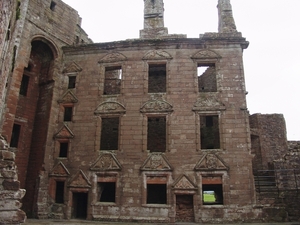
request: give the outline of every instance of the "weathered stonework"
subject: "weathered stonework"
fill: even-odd
[[[295,172],[299,165],[299,142],[287,142],[284,118],[280,115],[266,115],[256,114],[249,117],[247,109],[245,83],[243,71],[243,53],[249,43],[236,28],[229,0],[218,0],[219,28],[218,33],[206,33],[197,38],[169,34],[164,26],[162,0],[145,0],[144,29],[140,31],[140,39],[94,44],[80,27],[81,20],[76,11],[59,0],[51,1],[24,0],[19,6],[17,1],[6,1],[5,9],[9,18],[0,24],[2,30],[7,33],[9,21],[20,11],[19,26],[15,27],[14,38],[1,43],[1,54],[10,67],[1,66],[1,78],[8,86],[0,84],[1,102],[0,132],[9,141],[10,147],[3,141],[0,153],[1,174],[0,181],[0,217],[8,224],[24,223],[25,215],[20,209],[22,200],[22,208],[29,217],[63,219],[75,218],[93,220],[165,222],[236,222],[273,220],[280,221],[298,221],[300,213],[295,208],[299,199],[293,195],[299,190],[293,186],[300,176]],[[272,190],[279,190],[280,197],[271,196],[270,189],[263,190],[257,179],[265,171],[275,185]],[[197,72],[198,67],[207,67],[202,74]],[[297,179],[285,179],[295,174]],[[9,220],[7,211],[14,214]],[[210,193],[211,200],[206,199]]]

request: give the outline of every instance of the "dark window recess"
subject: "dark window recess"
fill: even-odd
[[[166,118],[164,117],[149,117],[148,120],[147,142],[147,149],[151,151],[149,152],[165,152],[166,150]]]
[[[200,116],[200,124],[201,144],[201,149],[219,149],[220,147],[220,141],[219,126],[219,122],[217,114],[216,116]]]
[[[29,81],[29,79],[30,77],[26,75],[23,75],[21,83],[20,90],[19,94],[25,96],[27,96]]]
[[[55,199],[55,203],[64,203],[64,184],[66,184],[62,181],[56,181],[56,190]]]
[[[115,182],[100,182],[98,183],[99,195],[99,201],[102,202],[115,202],[116,184]]]
[[[148,93],[157,93],[166,92],[166,66],[165,64],[151,65],[150,63],[149,67],[148,82]]]
[[[10,147],[14,147],[17,148],[18,146],[19,138],[20,134],[21,126],[17,124],[15,124],[14,123],[11,137],[10,146]]]
[[[203,197],[202,195],[203,200],[203,204],[207,205],[214,204],[223,204],[223,195],[222,184],[204,184],[202,185]]]
[[[147,204],[167,204],[167,196],[166,192],[167,192],[166,188],[166,184],[147,184]]]
[[[59,144],[61,145],[60,146],[59,157],[67,157],[69,144],[68,142],[63,142]]]
[[[54,1],[51,1],[50,6],[50,8],[53,12],[55,10],[56,4]]]
[[[120,94],[121,86],[122,72],[122,68],[119,66],[115,67],[107,67],[105,68],[105,72],[104,91],[104,95],[111,95]]]
[[[76,76],[69,76],[68,89],[72,89],[75,88],[76,82]]]
[[[72,121],[73,107],[64,107],[64,121]]]
[[[197,72],[198,76],[198,86],[199,92],[216,92],[217,90],[216,70],[216,69],[214,64],[198,64],[198,68]]]
[[[100,150],[118,150],[118,146],[119,128],[119,117],[114,117],[116,118],[102,118],[101,140],[100,146]]]

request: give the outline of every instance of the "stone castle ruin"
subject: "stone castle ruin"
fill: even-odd
[[[1,55],[0,68],[0,224],[19,224],[25,221],[26,216],[41,219],[79,219],[107,221],[190,222],[299,221],[300,185],[300,142],[287,142],[284,116],[276,114],[264,115],[260,114],[250,115],[247,109],[245,83],[243,67],[243,52],[250,44],[236,28],[230,0],[216,0],[219,21],[218,32],[201,34],[198,38],[188,38],[184,35],[170,34],[164,24],[164,9],[163,0],[144,0],[144,25],[139,38],[107,43],[93,43],[81,27],[81,19],[76,11],[60,0],[8,0],[0,2],[0,51]]]

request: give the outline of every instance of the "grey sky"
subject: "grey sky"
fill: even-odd
[[[249,93],[247,97],[248,107],[250,114],[259,113],[269,114],[274,113],[284,114],[287,126],[288,140],[300,140],[300,48],[298,43],[300,39],[300,12],[300,0],[231,0],[235,20],[237,28],[250,43],[249,47],[244,52],[244,63],[246,83],[246,88]],[[139,37],[139,30],[143,29],[143,0],[62,0],[78,11],[83,20],[82,27],[94,42],[105,42],[129,39]],[[165,25],[168,29],[170,34],[186,34],[190,37],[197,37],[204,32],[216,32],[218,24],[217,0],[164,0],[165,8]]]

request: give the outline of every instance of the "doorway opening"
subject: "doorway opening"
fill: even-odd
[[[195,222],[194,215],[194,208],[193,199],[193,195],[176,195],[176,222]]]
[[[87,209],[88,197],[88,193],[75,192],[74,194],[73,192],[73,203],[72,214],[72,218],[77,219],[86,219],[87,217]]]

